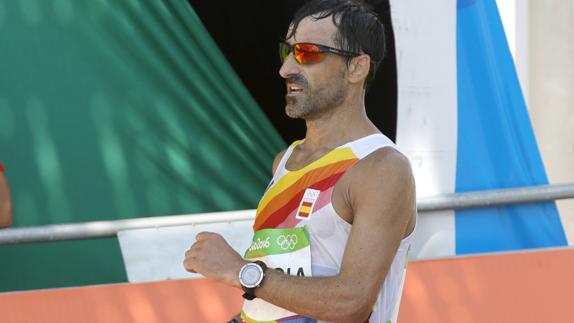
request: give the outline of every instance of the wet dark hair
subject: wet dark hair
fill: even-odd
[[[316,20],[332,17],[333,23],[337,28],[337,32],[334,36],[334,42],[341,49],[351,52],[360,53],[364,53],[370,56],[371,63],[369,73],[365,82],[365,87],[367,90],[375,77],[376,72],[385,55],[385,30],[377,15],[368,4],[362,1],[352,0],[311,0],[298,9],[291,22],[292,28],[286,38],[291,38],[295,33],[301,20],[310,16]],[[344,57],[348,65],[353,57]]]

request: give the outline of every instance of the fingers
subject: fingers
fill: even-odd
[[[206,232],[201,232],[203,233],[199,233],[196,237],[199,237],[196,242],[191,245],[189,249],[185,252],[185,257],[191,256],[192,253],[199,253],[203,248],[206,243],[206,237],[210,234]]]
[[[196,240],[198,241],[202,241],[210,239],[223,239],[223,237],[219,234],[212,232],[201,232],[196,235]]]
[[[195,269],[203,257],[203,249],[205,248],[207,241],[203,240],[204,241],[196,241],[185,253],[185,258],[183,262],[184,268],[188,271],[194,273],[198,273]]]
[[[195,269],[197,264],[197,256],[201,254],[202,247],[205,243],[204,241],[209,237],[209,233],[205,232],[197,234],[196,239],[198,240],[192,244],[190,248],[185,252],[185,258],[183,262],[184,267],[188,272],[197,273]]]
[[[199,243],[194,243],[185,253],[185,257],[183,263],[184,268],[188,271],[190,272],[197,273],[194,269],[197,256],[201,249],[201,247],[197,244]]]
[[[183,265],[187,272],[197,273],[196,269],[198,264],[198,259],[200,248],[196,245],[199,243],[194,243],[185,253],[185,257],[183,261]]]
[[[207,239],[213,235],[215,233],[207,232],[201,232],[196,235],[196,241],[202,241]]]
[[[209,257],[219,250],[225,250],[225,245],[221,243],[226,243],[225,239],[220,234],[209,232],[201,232],[196,235],[196,240],[185,253],[185,258],[183,262],[183,265],[186,270],[193,273],[200,272],[203,274],[206,269],[206,261],[209,260]]]
[[[186,255],[186,260],[185,258],[183,262],[183,266],[187,272],[196,273],[198,272],[194,269],[195,267],[195,262],[193,258],[188,258]]]

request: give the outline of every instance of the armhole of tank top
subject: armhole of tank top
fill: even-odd
[[[386,147],[390,147],[396,150],[400,153],[404,155],[398,148],[396,144],[392,142],[389,138],[382,134],[377,134],[369,136],[371,138],[363,138],[370,141],[359,142],[355,141],[341,147],[348,147],[352,149],[356,152],[357,148],[356,145],[368,145],[369,143],[373,143],[372,147],[362,151],[361,150],[362,154],[358,154],[357,156],[360,160],[367,157],[374,152],[378,150]],[[336,215],[338,222],[348,228],[352,227],[352,224],[348,223],[342,218],[337,210],[336,210],[332,200],[332,195],[330,204],[334,214]],[[411,240],[418,224],[418,213],[415,219],[415,225],[410,233],[405,237],[401,238],[401,243]]]
[[[400,241],[406,241],[410,241],[412,238],[413,237],[418,225],[418,212],[416,212],[415,219],[415,223],[410,233]]]
[[[387,137],[382,134],[373,134],[343,145],[338,148],[351,148],[359,160],[363,159],[378,149],[383,148],[388,146],[392,146],[392,142]],[[336,184],[329,204],[333,212],[336,217],[336,221],[341,225],[350,230],[353,225],[344,220],[336,209],[333,203],[333,198],[336,187]],[[373,144],[372,148],[364,150],[361,146],[368,146],[369,144]],[[355,166],[353,164],[345,173]]]
[[[352,224],[349,223],[344,220],[339,214],[333,205],[331,200],[330,206],[333,212],[336,216],[336,220],[339,224],[343,226],[349,230],[352,228]],[[409,242],[412,238],[413,237],[418,225],[418,213],[415,219],[415,224],[411,232],[405,237],[401,238],[401,243]]]
[[[284,167],[286,163],[293,151],[294,147],[304,141],[302,140],[297,140],[292,143],[287,149],[283,155],[273,175],[274,178],[277,178],[278,175],[281,175],[287,171],[288,170]]]

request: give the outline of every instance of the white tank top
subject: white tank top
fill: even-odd
[[[266,191],[259,204],[254,225],[254,231],[272,228],[290,228],[304,226],[308,229],[311,251],[312,276],[334,276],[340,271],[344,251],[352,226],[338,215],[332,205],[331,198],[335,185],[341,176],[358,161],[378,149],[385,147],[397,147],[383,134],[373,134],[342,145],[301,169],[294,171],[287,170],[285,166],[295,147],[303,141],[297,141],[290,145],[284,154]],[[407,256],[413,233],[402,240],[385,279],[377,301],[367,323],[381,323],[396,322],[407,261]]]

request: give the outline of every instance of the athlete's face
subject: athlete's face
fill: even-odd
[[[291,53],[285,59],[279,73],[286,81],[287,90],[286,99],[286,114],[292,118],[315,118],[333,109],[343,103],[347,92],[346,74],[347,70],[343,57],[334,54],[326,53],[324,59],[318,63],[308,64],[301,64],[296,61]],[[337,28],[333,23],[331,17],[319,20],[308,17],[301,21],[293,37],[286,40],[288,44],[303,43],[313,43],[337,48],[333,40]]]

